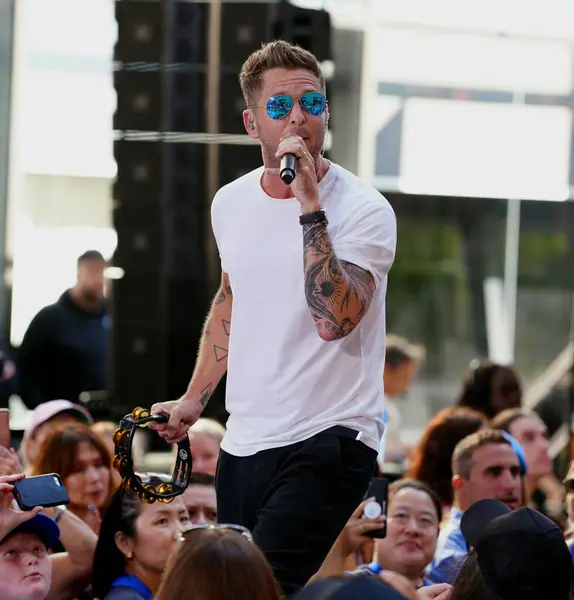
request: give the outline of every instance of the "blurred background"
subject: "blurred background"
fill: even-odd
[[[251,144],[241,122],[243,102],[236,77],[244,59],[263,42],[280,37],[310,49],[324,65],[331,113],[328,157],[373,184],[391,203],[398,217],[398,254],[390,275],[387,305],[388,330],[425,347],[426,355],[415,382],[401,402],[403,437],[413,444],[432,415],[455,400],[470,363],[486,359],[515,367],[523,383],[523,404],[539,410],[553,434],[554,456],[567,445],[572,399],[574,295],[574,4],[573,0],[339,0],[276,2],[83,0],[0,0],[0,264],[4,265],[0,318],[6,354],[18,363],[18,349],[35,314],[76,283],[76,258],[88,249],[98,250],[109,262],[111,321],[107,394],[86,395],[83,400],[101,402],[116,414],[181,395],[190,377],[204,315],[219,278],[219,262],[209,227],[209,205],[216,188],[261,164],[259,147]],[[15,393],[10,400],[13,430],[26,427],[27,409]],[[224,421],[222,385],[207,414]]]

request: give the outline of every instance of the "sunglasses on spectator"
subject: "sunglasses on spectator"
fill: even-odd
[[[265,108],[269,117],[274,120],[281,120],[288,116],[297,100],[304,111],[314,116],[319,116],[325,113],[327,102],[326,96],[319,92],[308,92],[298,97],[294,97],[289,95],[280,95],[269,98],[266,103],[265,107],[257,106],[251,106],[251,108]]]
[[[248,541],[252,542],[254,541],[251,532],[246,528],[240,525],[232,524],[194,524],[186,528],[182,533],[184,539],[187,539],[187,535],[193,531],[198,530],[208,530],[212,529],[223,530],[229,530],[238,533],[247,539]]]

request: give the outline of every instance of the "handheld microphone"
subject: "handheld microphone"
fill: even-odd
[[[289,153],[284,155],[281,159],[280,166],[280,177],[286,185],[290,185],[293,181],[295,177],[296,173],[296,169],[297,157],[293,154]]]

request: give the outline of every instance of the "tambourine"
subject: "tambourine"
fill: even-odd
[[[135,433],[138,427],[142,427],[151,422],[166,423],[169,419],[169,415],[165,414],[151,415],[148,409],[137,407],[131,413],[122,418],[113,436],[115,447],[115,455],[113,459],[113,468],[122,476],[122,486],[125,491],[136,493],[142,502],[149,504],[153,503],[157,500],[164,503],[170,503],[176,497],[184,492],[188,486],[192,470],[192,461],[189,440],[187,436],[179,443],[176,461],[170,483],[162,483],[156,486],[144,484],[141,479],[134,471],[134,466],[132,458],[132,446]]]

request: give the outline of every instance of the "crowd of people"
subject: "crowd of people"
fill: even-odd
[[[570,523],[574,523],[574,467],[562,483],[554,476],[546,428],[538,415],[520,408],[520,384],[515,373],[507,367],[486,363],[473,370],[464,381],[458,402],[438,413],[426,427],[416,447],[408,449],[408,471],[390,485],[386,514],[370,520],[362,514],[367,498],[355,510],[317,572],[300,593],[302,598],[432,598],[502,600],[569,597],[572,562],[568,547],[572,540]],[[202,418],[189,431],[194,470],[188,489],[171,503],[142,504],[136,494],[124,491],[111,465],[114,423],[96,422],[84,407],[65,400],[53,400],[37,406],[19,452],[6,448],[0,449],[0,600],[88,599],[135,600],[158,598],[164,600],[254,598],[278,600],[283,593],[270,565],[247,529],[235,524],[218,524],[215,479],[219,449],[225,430],[221,424]],[[21,477],[58,472],[69,494],[70,505],[25,513],[16,508],[11,491],[13,482]],[[414,360],[404,340],[399,349],[391,339],[388,349],[408,362]],[[169,482],[167,474],[139,473],[145,485]],[[538,491],[547,491],[552,498],[534,508],[534,500]],[[386,536],[378,540],[367,535],[386,523]],[[496,381],[507,381],[502,396]]]

